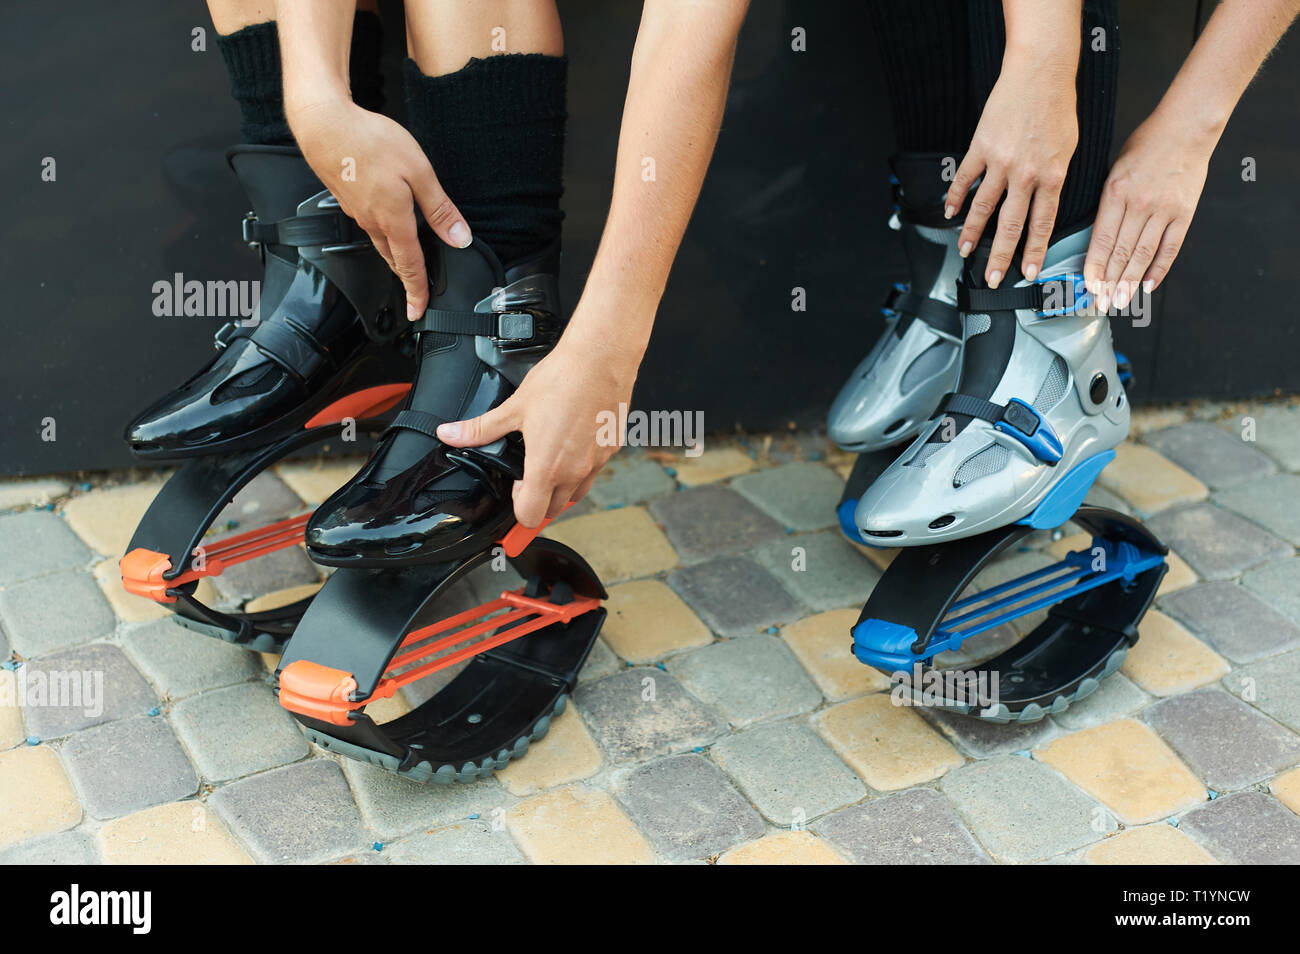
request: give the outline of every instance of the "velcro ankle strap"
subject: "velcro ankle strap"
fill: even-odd
[[[536,330],[534,316],[526,312],[485,313],[455,311],[431,308],[425,311],[423,326],[425,330],[447,334],[486,337],[506,341],[525,341],[534,338]]]
[[[408,409],[399,412],[388,427],[389,431],[399,429],[412,430],[437,440],[437,427],[446,421],[442,418],[430,413]]]
[[[369,238],[356,222],[341,212],[296,216],[272,222],[263,222],[254,215],[247,216],[242,222],[243,240],[253,247],[276,244],[295,247],[336,245],[360,242],[369,242]]]

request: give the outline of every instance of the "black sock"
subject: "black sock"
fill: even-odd
[[[428,156],[444,190],[465,217],[476,238],[484,240],[506,264],[543,248],[559,238],[563,214],[558,206],[563,192],[563,151],[566,117],[565,102],[567,59],[539,54],[505,54],[474,60],[454,73],[435,77],[425,76],[411,59],[403,64],[409,128]]]
[[[247,143],[262,145],[295,145],[284,114],[280,50],[275,22],[269,21],[248,26],[228,35],[218,35],[217,43],[227,67],[231,83],[231,91],[241,110],[241,135]],[[382,30],[378,16],[370,12],[359,12],[354,19],[350,66],[350,82],[354,101],[365,108],[379,112],[383,105],[382,82],[379,65]]]

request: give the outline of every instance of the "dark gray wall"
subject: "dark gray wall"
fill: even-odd
[[[128,465],[120,429],[133,411],[187,375],[206,358],[217,319],[156,318],[151,314],[152,284],[177,272],[199,279],[257,278],[256,260],[238,241],[238,221],[246,205],[221,159],[222,147],[236,140],[237,118],[218,51],[191,52],[190,29],[210,26],[202,5],[71,0],[60,5],[9,5],[0,46],[5,147],[0,153],[4,240],[0,271],[6,313],[0,363],[8,398],[0,409],[0,472],[34,473]],[[703,408],[711,430],[819,422],[836,388],[879,331],[878,301],[904,265],[887,229],[889,126],[878,70],[857,0],[752,0],[718,152],[668,289],[636,394],[641,407]],[[1300,391],[1296,322],[1286,290],[1299,250],[1294,227],[1300,154],[1300,45],[1292,35],[1248,93],[1216,157],[1196,224],[1148,329],[1116,324],[1118,344],[1135,361],[1141,401]],[[565,287],[574,302],[596,246],[610,187],[615,140],[639,4],[561,0],[571,66]],[[1125,135],[1153,105],[1190,46],[1202,11],[1190,0],[1124,3],[1120,133]],[[808,30],[808,52],[791,53],[788,33],[795,24]],[[809,312],[790,313],[790,289],[807,288]],[[1245,155],[1257,159],[1258,182],[1242,183],[1239,164]],[[42,157],[57,159],[57,182],[40,181]],[[40,441],[40,420],[56,419],[58,441]],[[388,68],[397,66],[401,38],[393,35]]]

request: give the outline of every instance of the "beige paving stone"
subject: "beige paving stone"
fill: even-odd
[[[609,794],[579,786],[571,786],[542,794],[518,803],[508,811],[506,821],[509,830],[527,857],[536,864],[650,864],[655,860],[651,846]]]
[[[314,506],[321,503],[354,476],[364,462],[364,458],[357,457],[334,460],[321,459],[283,463],[275,467],[275,472],[288,487],[307,504]]]
[[[846,865],[847,861],[822,839],[807,831],[781,831],[732,849],[721,855],[716,862],[721,865]]]
[[[891,564],[900,551],[900,548],[888,548],[870,547],[854,543],[855,548],[860,552],[878,568],[882,571],[886,570]]]
[[[0,511],[29,506],[43,507],[55,499],[68,493],[70,484],[66,481],[52,478],[33,478],[0,482]]]
[[[1138,825],[1164,818],[1206,800],[1206,790],[1188,768],[1151,728],[1133,719],[1122,719],[1063,736],[1036,750],[1036,757],[1059,771],[1075,784],[1103,803],[1126,825]]]
[[[191,800],[157,806],[110,822],[98,833],[104,858],[109,864],[156,865],[229,865],[252,864],[253,860],[236,842],[215,814],[200,802]]]
[[[497,777],[510,793],[516,795],[527,795],[591,777],[600,769],[601,759],[600,751],[583,724],[582,719],[569,708],[553,722],[546,736],[531,745],[526,758],[513,761],[503,770],[497,773]]]
[[[25,734],[21,713],[20,701],[17,697],[17,678],[13,672],[0,669],[0,751],[10,749],[24,740]]]
[[[1127,441],[1116,447],[1116,459],[1102,471],[1098,478],[1098,483],[1130,503],[1140,512],[1151,514],[1177,504],[1197,502],[1206,498],[1209,490],[1202,482],[1149,447]]]
[[[391,697],[380,699],[366,706],[365,713],[374,721],[380,725],[392,721],[409,712],[414,708],[400,690]]]
[[[685,486],[696,486],[725,480],[756,469],[756,463],[747,453],[738,448],[730,446],[711,447],[706,440],[704,452],[700,456],[692,458],[682,456],[670,464],[676,471],[676,479]]]
[[[873,788],[879,791],[889,791],[911,787],[937,778],[964,762],[958,751],[911,708],[894,704],[889,694],[881,693],[840,704],[822,712],[816,719],[817,729],[837,753]]]
[[[1084,855],[1084,860],[1091,865],[1214,865],[1218,863],[1208,852],[1180,830],[1168,824],[1154,824],[1124,830],[1089,848]]]
[[[162,486],[163,480],[154,478],[143,482],[92,491],[73,498],[64,506],[64,516],[70,526],[90,549],[104,556],[120,557],[124,553],[141,518]]]
[[[0,848],[40,835],[67,829],[76,825],[82,817],[82,810],[57,754],[48,745],[19,747],[0,754]]]
[[[95,579],[117,617],[126,622],[146,622],[169,615],[169,610],[164,606],[149,599],[129,593],[123,588],[118,558],[110,557],[97,564],[94,568]]]
[[[258,596],[248,601],[244,606],[244,611],[250,613],[263,611],[282,607],[312,595],[321,588],[323,582],[301,584]]]
[[[782,628],[781,636],[827,698],[832,701],[841,701],[889,687],[889,679],[883,673],[862,663],[852,655],[850,631],[860,614],[857,610],[841,609],[817,614]]]
[[[1090,534],[1080,532],[1068,535],[1050,544],[1047,549],[1050,556],[1057,560],[1064,559],[1067,554],[1090,548],[1092,538]]]
[[[1269,790],[1280,801],[1296,814],[1300,816],[1300,768],[1296,768],[1276,777],[1269,784]]]
[[[1152,609],[1145,616],[1139,625],[1139,641],[1129,651],[1121,670],[1125,675],[1147,691],[1159,696],[1172,695],[1217,681],[1229,672],[1230,665],[1211,648],[1194,636],[1176,621],[1159,611]]]
[[[712,641],[712,633],[679,596],[660,580],[641,580],[609,587],[609,599],[605,604],[608,614],[602,630],[602,636],[614,652],[625,660],[635,663],[653,662],[671,653],[704,645]]]
[[[644,507],[624,507],[572,518],[548,527],[545,535],[569,546],[582,555],[606,584],[621,580],[652,575],[677,566],[678,556],[662,531]]]
[[[1189,418],[1188,410],[1183,406],[1174,407],[1136,408],[1131,412],[1130,432],[1134,437],[1147,432],[1165,429],[1186,422]]]

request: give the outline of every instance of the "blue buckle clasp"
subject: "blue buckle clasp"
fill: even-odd
[[[994,428],[1018,440],[1039,460],[1054,467],[1063,457],[1063,444],[1050,425],[1035,408],[1020,399],[1012,398],[1008,402],[1001,418],[993,423]]]
[[[1044,309],[1036,312],[1038,317],[1055,317],[1075,314],[1090,307],[1093,301],[1093,295],[1088,291],[1083,274],[1068,274],[1036,279],[1034,283],[1043,287],[1043,297]],[[1045,307],[1055,305],[1058,299],[1062,300],[1059,307]],[[1056,290],[1051,290],[1046,286],[1056,286]]]

